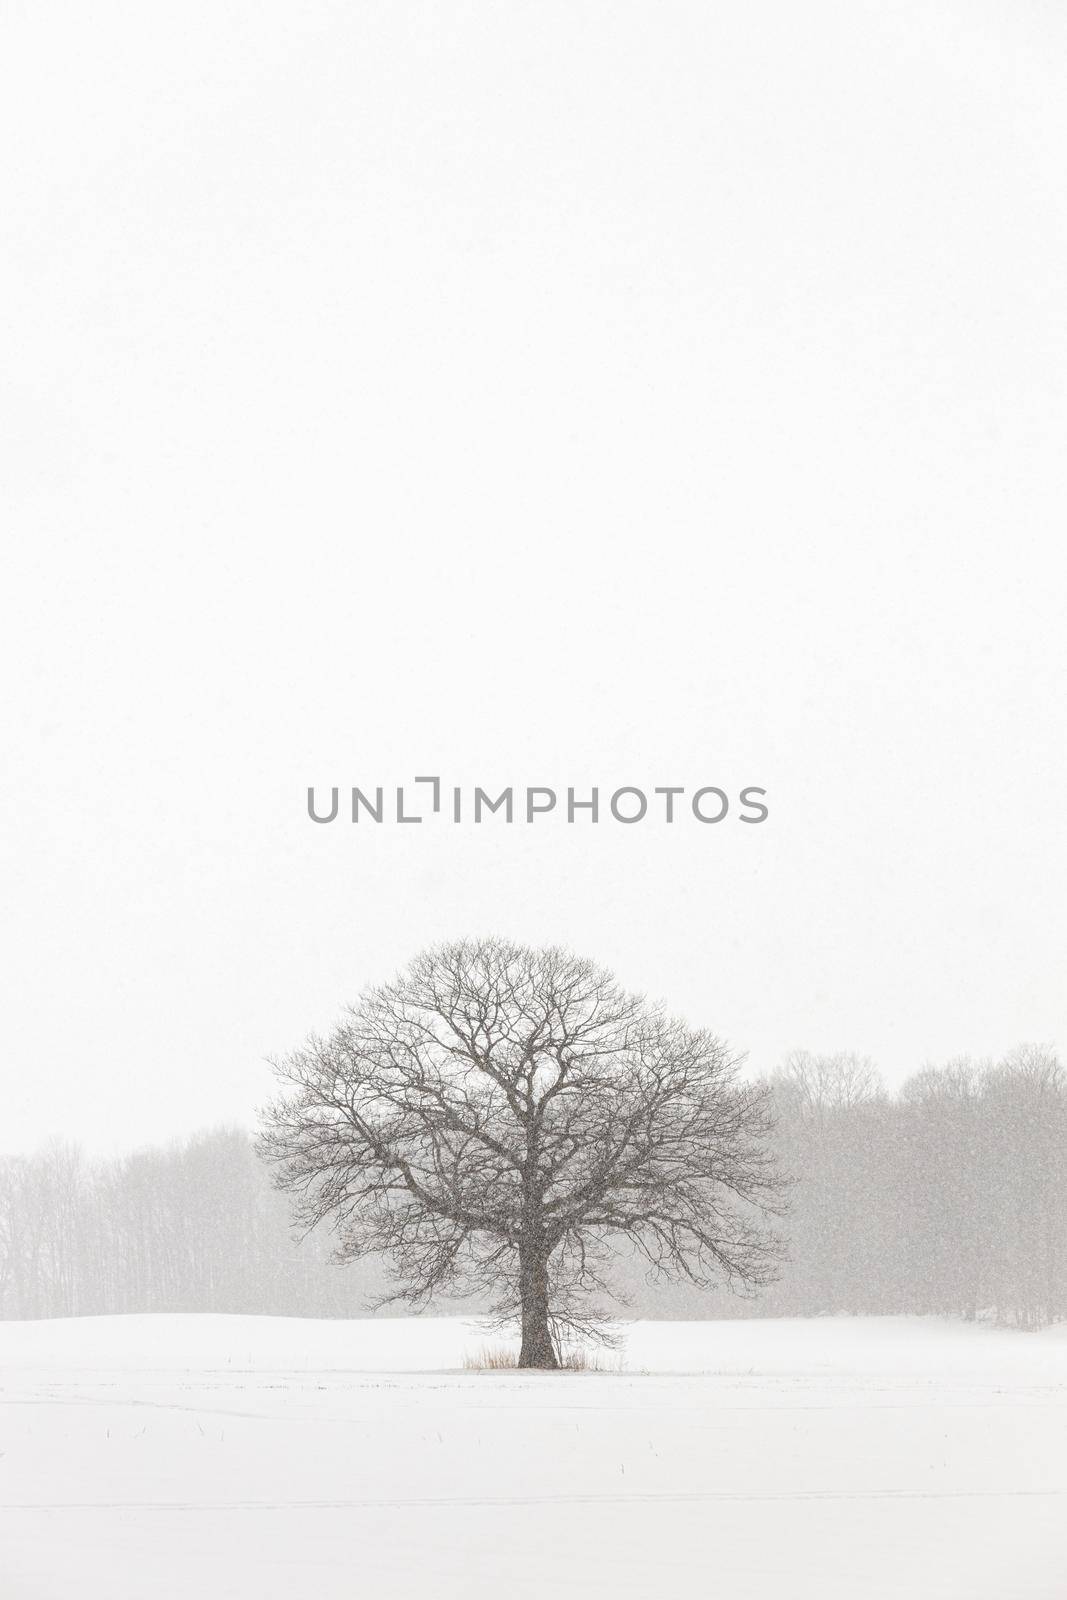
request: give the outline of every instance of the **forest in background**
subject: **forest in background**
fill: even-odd
[[[945,1314],[1030,1329],[1067,1317],[1067,1076],[1051,1049],[1026,1045],[998,1063],[959,1059],[918,1072],[898,1092],[887,1093],[871,1063],[859,1056],[794,1053],[767,1082],[776,1112],[774,1143],[788,1181],[786,1211],[778,1225],[788,1251],[779,1280],[752,1299],[648,1279],[641,1261],[620,1255],[615,1278],[623,1316],[681,1317]],[[128,1312],[223,1312],[325,1317],[364,1317],[390,1284],[385,1265],[336,1266],[329,1232],[294,1238],[287,1198],[276,1191],[245,1130],[220,1127],[166,1147],[146,1148],[114,1160],[89,1160],[71,1144],[54,1143],[34,1155],[0,1158],[0,1317],[18,1319]],[[439,1302],[436,1310],[477,1314],[476,1303]]]

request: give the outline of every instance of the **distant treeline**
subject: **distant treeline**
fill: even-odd
[[[777,1117],[776,1143],[781,1164],[792,1180],[780,1228],[790,1253],[779,1281],[753,1301],[647,1280],[640,1261],[621,1258],[617,1278],[627,1314],[648,1317],[940,1313],[1034,1328],[1067,1316],[1067,1076],[1050,1050],[1027,1046],[996,1065],[960,1060],[918,1073],[897,1094],[886,1094],[869,1062],[852,1055],[793,1055],[769,1082]],[[145,1311],[209,1311],[338,1317],[362,1316],[389,1285],[384,1267],[339,1268],[330,1260],[334,1242],[327,1233],[294,1239],[286,1198],[275,1192],[246,1132],[220,1128],[167,1148],[146,1149],[112,1161],[89,1161],[73,1146],[56,1144],[32,1156],[0,1159],[0,1317],[25,1318]]]
[[[896,1095],[887,1095],[869,1063],[853,1056],[815,1057],[798,1052],[772,1082],[778,1117],[776,1138],[783,1162],[794,1178],[790,1215],[783,1221],[792,1261],[760,1307],[772,1315],[842,1313],[944,1313],[1034,1328],[1067,1316],[1067,1076],[1052,1051],[1028,1045],[998,1063],[957,1060],[918,1072]]]

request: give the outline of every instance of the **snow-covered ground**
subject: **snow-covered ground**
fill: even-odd
[[[713,1596],[734,1600],[1057,1600],[1067,1598],[1067,1329],[1026,1336],[933,1320],[883,1319],[633,1324],[626,1332],[623,1372],[549,1375],[461,1372],[463,1356],[486,1342],[478,1325],[441,1319],[344,1323],[218,1316],[152,1316],[0,1325],[0,1594],[7,1600],[327,1600],[478,1597]]]

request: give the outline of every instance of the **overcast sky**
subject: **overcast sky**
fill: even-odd
[[[1067,49],[1064,10],[1050,0],[767,3],[219,3],[45,4],[5,6],[0,96],[7,163],[0,193],[6,345],[0,376],[4,501],[15,548],[5,595],[3,1149],[30,1148],[56,1133],[105,1151],[252,1114],[271,1089],[264,1057],[290,1048],[428,942],[479,932],[570,944],[772,1068],[790,1046],[869,1052],[891,1082],[954,1052],[1001,1053],[1023,1038],[1067,1043],[1064,697]],[[305,815],[306,786],[394,785],[426,772],[463,785],[766,787],[765,825],[584,824],[315,826]]]

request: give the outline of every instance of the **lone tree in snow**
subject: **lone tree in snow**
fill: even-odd
[[[723,1279],[748,1292],[773,1278],[778,1245],[762,1224],[773,1209],[777,1182],[765,1141],[769,1121],[764,1090],[739,1081],[737,1061],[720,1040],[623,991],[606,971],[556,948],[535,950],[494,939],[446,945],[421,954],[395,981],[370,990],[335,1031],[274,1065],[287,1089],[265,1112],[259,1146],[281,1186],[296,1194],[298,1219],[307,1228],[328,1220],[337,1230],[342,1261],[384,1252],[399,1286],[389,1298],[423,1306],[435,1293],[489,1294],[499,1319],[521,1319],[520,1367],[557,1367],[562,1330],[596,1331],[595,1299],[606,1290],[602,1269],[613,1248],[629,1240],[654,1275],[679,1275],[704,1286]]]

